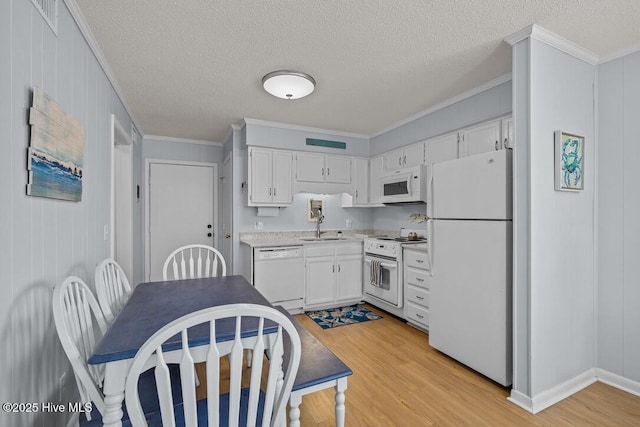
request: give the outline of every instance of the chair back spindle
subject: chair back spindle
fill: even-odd
[[[160,414],[153,419],[152,423],[161,419],[164,426],[227,425],[231,426],[246,425],[280,426],[284,424],[287,404],[300,361],[301,347],[299,335],[295,327],[287,317],[271,307],[249,304],[233,304],[209,308],[186,315],[170,323],[154,334],[138,351],[130,368],[125,387],[125,399],[133,427],[147,426],[147,421],[141,412],[137,390],[138,376],[151,365],[154,366],[160,404]],[[194,365],[196,351],[199,355],[198,360],[204,359],[206,364],[207,399],[196,401]],[[174,407],[171,401],[171,379],[168,367],[169,363],[179,363],[182,389],[182,403]],[[189,347],[189,328],[209,326],[209,345]],[[243,382],[243,351],[249,349],[261,358],[245,369],[250,369],[248,388]],[[229,368],[228,393],[221,394],[220,358],[228,360]],[[216,340],[216,331],[223,325],[229,328],[230,321],[233,326],[224,340]],[[255,327],[249,334],[241,328],[247,322],[255,322]],[[287,364],[283,361],[285,340],[289,349]],[[180,336],[180,342],[175,342],[174,336]],[[263,375],[263,367],[268,370]],[[265,352],[270,356],[264,359]]]
[[[226,264],[223,255],[216,249],[207,245],[199,245],[195,244],[181,247],[173,251],[167,258],[163,266],[163,280],[175,280],[207,277],[226,276]]]
[[[109,258],[102,261],[97,267],[95,273],[95,281],[97,297],[107,323],[111,323],[120,311],[132,293],[132,289],[128,280],[124,272],[120,266],[115,260]]]

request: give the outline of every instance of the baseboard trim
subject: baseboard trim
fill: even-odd
[[[512,390],[511,395],[508,400],[533,414],[535,414],[559,402],[598,381],[595,368],[591,368],[583,373],[557,386],[543,392],[531,398],[517,391]]]
[[[520,392],[516,390],[512,389],[511,394],[507,399],[507,400],[520,407],[528,412],[533,413],[533,404],[531,398]]]
[[[640,383],[610,372],[597,368],[596,370],[596,374],[599,381],[616,388],[634,395],[640,397]]]

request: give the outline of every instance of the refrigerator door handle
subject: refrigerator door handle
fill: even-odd
[[[433,164],[429,170],[428,176],[427,191],[428,195],[427,200],[427,217],[434,217],[434,205],[433,201],[434,197],[433,189],[434,191],[433,178]]]
[[[427,245],[427,259],[429,266],[429,272],[430,278],[434,276],[433,260],[433,256],[435,244],[433,229],[433,219],[428,218],[427,223],[428,236]]]

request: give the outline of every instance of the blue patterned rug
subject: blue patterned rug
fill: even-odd
[[[355,304],[355,305],[330,309],[306,312],[305,314],[315,321],[320,326],[325,329],[364,322],[371,320],[376,320],[383,317],[364,308],[362,304]]]

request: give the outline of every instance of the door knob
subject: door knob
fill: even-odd
[[[208,229],[211,229],[212,227],[211,223],[210,225],[209,223],[207,226]]]
[[[230,234],[226,234],[225,237],[227,239],[228,239],[232,236]]]
[[[212,233],[208,233],[207,236],[208,237],[212,237]]]

